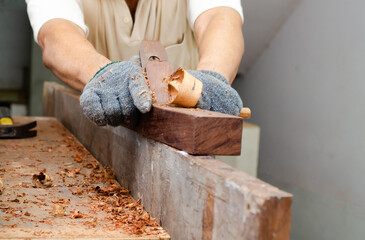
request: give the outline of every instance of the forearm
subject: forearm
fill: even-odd
[[[236,75],[242,57],[244,52],[244,42],[241,27],[242,29],[242,20],[239,14],[233,9],[226,7],[219,7],[208,10],[200,15],[195,22],[194,26],[199,52],[199,62],[196,70],[209,70],[217,72],[221,74],[231,83],[232,83]]]
[[[77,90],[82,91],[85,85],[101,67],[105,66],[110,60],[98,53],[88,40],[85,38],[84,33],[78,26],[71,22],[63,19],[52,19],[44,24],[40,30],[38,36],[38,40],[42,50],[44,64],[48,68],[62,81],[71,87]]]

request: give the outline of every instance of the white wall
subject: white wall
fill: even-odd
[[[242,75],[246,74],[247,72],[264,50],[282,25],[301,0],[241,0],[243,6],[245,21],[243,29],[246,47],[244,61],[241,62],[240,73]]]
[[[238,80],[234,83],[246,105],[253,109],[252,121],[261,127],[260,159],[258,172],[260,178],[294,194],[292,232],[292,239],[321,239],[365,239],[365,82],[365,0],[303,0],[283,25],[269,45],[242,80]],[[246,17],[246,25],[251,24]]]

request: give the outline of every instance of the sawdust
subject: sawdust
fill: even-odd
[[[13,220],[17,219],[24,223],[28,221],[36,224],[35,227],[41,227],[41,224],[54,225],[58,226],[57,219],[63,217],[71,221],[70,225],[76,225],[81,224],[87,228],[103,229],[108,230],[119,231],[123,230],[131,234],[140,235],[162,235],[166,233],[159,224],[159,220],[151,217],[141,204],[142,199],[133,200],[129,190],[120,186],[116,179],[113,169],[109,167],[104,168],[94,160],[87,160],[91,156],[74,138],[66,136],[64,141],[62,149],[52,148],[52,152],[59,152],[63,154],[68,154],[67,158],[71,158],[69,152],[75,153],[71,157],[75,161],[71,164],[56,166],[52,169],[44,169],[34,174],[29,174],[28,178],[31,182],[20,182],[11,187],[16,191],[5,200],[13,205],[8,205],[0,201],[0,210],[6,215],[1,219],[9,225],[1,225],[5,228],[19,228],[19,225],[13,224]],[[40,209],[45,209],[45,213],[49,216],[38,216],[33,214],[32,207]],[[30,193],[26,194],[20,191],[32,186],[32,182],[34,187],[39,188],[35,194]],[[29,158],[35,161],[25,168],[36,168],[42,165],[42,161],[38,159],[33,159]],[[67,198],[62,198],[55,194],[62,189],[67,189],[70,193]],[[45,237],[52,232],[39,231],[37,232],[33,231],[32,235]],[[51,173],[55,178],[54,180],[50,175]],[[48,175],[47,170],[51,171]],[[68,159],[65,163],[69,163]]]
[[[139,98],[142,94],[148,92],[145,90],[143,90],[139,92],[138,94]]]
[[[150,83],[148,79],[146,71],[141,67],[141,70],[143,74],[145,81],[150,91],[152,99],[152,103],[156,103],[157,102],[156,95],[154,91],[152,91]]]

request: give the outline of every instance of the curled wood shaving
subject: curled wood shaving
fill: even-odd
[[[52,212],[50,212],[53,216],[60,217],[66,215],[66,207],[58,204],[57,204],[53,206]]]
[[[114,170],[110,167],[106,167],[105,170],[104,174],[104,178],[107,180],[112,180],[116,178],[114,172]]]
[[[65,199],[61,198],[62,199],[56,200],[51,201],[52,203],[57,204],[57,203],[62,204],[70,204],[70,200],[69,199]]]
[[[14,228],[18,227],[17,226],[17,224],[12,224],[14,225],[3,225],[3,227]]]
[[[82,184],[83,187],[85,187],[89,186],[89,182],[86,180],[84,180]]]
[[[27,194],[25,193],[19,193],[18,192],[17,197],[23,197]]]
[[[84,214],[83,214],[78,210],[76,210],[70,213],[70,218],[74,219],[77,218],[84,218]]]
[[[83,192],[83,190],[78,187],[75,189],[77,190],[71,191],[73,195],[81,195]]]
[[[65,167],[64,171],[61,172],[60,175],[63,179],[64,176],[66,176],[70,178],[75,178],[77,173],[78,174],[79,174],[81,170],[81,168],[77,168],[77,169],[70,170],[66,168]]]
[[[4,187],[3,179],[0,179],[0,196],[2,194],[5,188]]]
[[[83,159],[81,155],[80,154],[77,154],[70,156],[73,157],[75,161],[79,163],[83,161]]]
[[[98,222],[97,223],[97,218],[93,217],[95,218],[91,218],[93,219],[89,221],[86,221],[82,224],[85,225],[91,228],[95,228],[97,226]]]
[[[32,179],[32,180],[34,187],[51,187],[53,184],[53,178],[51,177],[47,174],[43,172],[38,173],[40,174],[33,174]]]

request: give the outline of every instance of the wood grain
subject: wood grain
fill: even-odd
[[[149,113],[142,115],[140,122],[135,130],[141,134],[147,137],[166,144],[195,155],[240,155],[241,148],[242,126],[242,118],[231,116],[224,114],[207,111],[188,108],[173,107],[160,105],[155,105]]]
[[[151,91],[152,91],[153,95],[153,99],[154,103],[161,104],[166,104],[169,102],[168,85],[166,81],[164,81],[164,78],[169,76],[169,75],[173,73],[173,68],[171,64],[169,62],[165,61],[148,61],[146,65],[146,70]]]
[[[162,225],[169,233],[172,239],[241,239],[265,240],[289,239],[290,233],[292,195],[283,191],[217,160],[207,156],[193,156],[142,136],[136,132],[123,127],[98,127],[94,124],[83,114],[76,97],[54,83],[46,83],[44,92],[46,101],[53,101],[54,105],[46,104],[48,109],[44,109],[44,113],[51,113],[59,119],[102,164],[113,166],[119,182],[130,189],[134,197],[142,196],[142,203],[151,214],[161,219]]]

